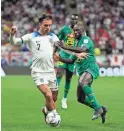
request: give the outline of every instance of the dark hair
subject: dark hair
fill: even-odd
[[[79,15],[78,17],[78,14],[72,14],[71,17],[71,19],[78,19]]]
[[[51,19],[52,21],[52,15],[44,13],[39,17],[39,22],[41,22],[45,19]]]

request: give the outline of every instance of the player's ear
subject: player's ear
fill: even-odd
[[[39,29],[42,25],[42,24],[41,21],[38,25]]]

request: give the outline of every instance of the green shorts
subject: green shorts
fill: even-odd
[[[74,64],[67,64],[60,61],[57,61],[56,65],[55,63],[55,67],[60,68],[68,69],[69,71],[74,72]]]
[[[80,76],[85,72],[89,72],[93,77],[93,79],[97,79],[97,78],[99,75],[99,66],[96,64],[90,66],[82,72],[81,71]]]

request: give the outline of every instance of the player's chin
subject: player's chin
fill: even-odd
[[[51,31],[49,30],[45,30],[44,33],[47,34]]]

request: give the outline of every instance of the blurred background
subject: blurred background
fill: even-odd
[[[96,59],[100,67],[100,76],[124,76],[124,0],[66,0],[30,0],[30,2],[27,0],[1,0],[1,29],[2,27],[1,34],[1,65],[4,70],[6,74],[30,74],[29,66],[31,65],[32,61],[31,59],[32,57],[26,45],[18,46],[11,46],[9,42],[9,31],[12,25],[16,25],[18,29],[17,35],[18,37],[23,35],[37,30],[37,19],[40,15],[40,14],[45,12],[53,15],[53,20],[52,31],[57,35],[63,25],[69,24],[70,19],[69,18],[71,14],[76,13],[79,15],[85,26],[87,35],[91,37],[94,42],[95,46],[95,51]]]

